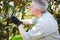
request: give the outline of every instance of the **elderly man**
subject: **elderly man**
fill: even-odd
[[[13,16],[12,18],[12,22],[16,24],[17,24],[19,31],[22,36],[23,40],[60,40],[60,38],[58,30],[58,26],[57,22],[51,14],[47,11],[48,5],[47,0],[32,0],[32,2],[30,6],[30,11],[32,16],[34,16],[34,18],[32,20],[28,21],[21,21],[23,22],[19,21],[16,17]],[[22,22],[25,24],[27,25],[32,24],[33,24],[33,25],[32,29],[27,32],[25,31],[23,25],[22,27]]]

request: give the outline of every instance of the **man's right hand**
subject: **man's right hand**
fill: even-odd
[[[30,20],[20,20],[24,23],[22,24],[29,25],[31,24]]]

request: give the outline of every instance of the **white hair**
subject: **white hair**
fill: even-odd
[[[32,0],[33,4],[34,2],[34,7],[39,9],[43,12],[45,12],[46,11],[48,7],[48,3],[47,0]]]

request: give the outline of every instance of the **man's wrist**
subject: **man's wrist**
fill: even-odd
[[[24,23],[20,21],[20,22],[16,24],[18,26]]]

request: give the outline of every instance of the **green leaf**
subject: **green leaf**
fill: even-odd
[[[16,35],[11,39],[14,40],[22,40],[22,39],[21,35]]]

